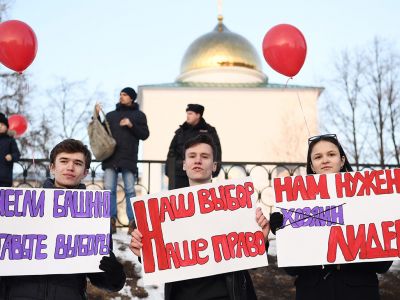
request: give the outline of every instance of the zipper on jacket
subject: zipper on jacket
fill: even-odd
[[[233,274],[232,278],[233,276],[232,281],[233,296],[233,300],[236,300],[235,285],[235,275],[233,272],[232,276]]]
[[[46,277],[45,286],[45,300],[49,299],[48,296],[48,277]]]

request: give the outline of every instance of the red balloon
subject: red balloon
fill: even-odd
[[[17,72],[22,73],[33,61],[37,52],[37,39],[35,34],[31,27],[25,23],[17,20],[11,20],[0,23],[0,62],[9,68]]]
[[[27,130],[28,124],[26,119],[23,115],[15,114],[16,115],[11,115],[8,119],[9,126],[9,130],[12,130],[16,132],[16,136],[18,137],[22,135]]]
[[[286,76],[291,77],[295,76],[299,72],[303,65],[306,57],[307,48],[306,41],[300,30],[293,26],[288,24],[281,24],[273,27],[267,32],[263,40],[262,46],[263,48],[263,54],[266,61],[272,69]]]

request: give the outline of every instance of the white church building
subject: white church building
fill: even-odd
[[[204,119],[216,128],[221,142],[223,162],[304,162],[306,156],[308,132],[304,117],[307,121],[311,136],[318,133],[318,124],[317,101],[324,88],[319,87],[299,86],[268,83],[268,78],[262,71],[262,63],[256,50],[246,38],[229,30],[224,24],[220,15],[217,25],[212,31],[201,36],[192,42],[182,59],[180,72],[175,81],[170,83],[138,86],[138,101],[147,117],[150,136],[142,145],[142,160],[165,160],[169,146],[175,131],[186,119],[185,109],[188,103],[196,103],[205,106]],[[162,164],[153,164],[151,168],[143,167],[143,179],[150,175],[151,194],[167,187]]]

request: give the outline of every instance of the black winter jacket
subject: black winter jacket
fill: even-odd
[[[357,299],[370,300],[380,300],[379,289],[379,285],[377,273],[384,273],[391,267],[392,261],[386,261],[384,262],[356,263],[336,265],[318,266],[292,267],[284,268],[288,275],[297,276],[295,283],[296,287],[296,300],[311,300],[315,299],[338,300],[353,300]]]
[[[243,270],[239,271],[227,273],[224,273],[226,286],[228,291],[229,299],[232,300],[257,300],[257,298],[250,274],[247,270]],[[172,300],[172,290],[174,287],[174,282],[165,284],[165,290],[164,292],[165,296],[165,300]],[[269,248],[269,243],[268,240],[265,244],[266,252],[266,256]]]
[[[220,141],[216,130],[213,126],[209,125],[202,117],[198,124],[194,126],[189,125],[185,121],[175,132],[175,134],[171,142],[167,156],[166,167],[166,175],[171,178],[171,176],[186,176],[186,172],[183,170],[184,150],[184,144],[190,139],[200,134],[209,134],[213,140],[216,147],[217,153],[216,159],[217,163],[217,169],[212,176],[216,176],[220,173],[221,165],[222,153]]]
[[[257,300],[257,299],[253,285],[250,275],[247,270],[242,271],[227,273],[224,274],[230,300]],[[171,296],[174,283],[165,283],[165,300],[175,300],[170,298]]]
[[[111,285],[107,279],[104,272],[99,272],[97,273],[58,274],[46,275],[39,275],[19,276],[3,277],[0,283],[3,283],[5,292],[0,296],[0,299],[11,300],[83,300],[87,299],[86,293],[87,279],[88,277],[92,284],[100,288],[112,291],[118,291],[125,285],[125,279],[115,286]],[[48,178],[43,187],[46,188],[54,188],[54,182]],[[85,185],[81,184],[76,188],[85,189]]]
[[[13,163],[20,159],[20,153],[17,146],[15,139],[11,137],[6,134],[0,134],[0,183],[5,184],[11,186],[13,179],[13,174],[12,176],[13,168]],[[11,154],[12,157],[12,161],[8,161],[4,158],[7,154]]]
[[[102,162],[102,169],[112,168],[116,169],[121,168],[127,169],[137,174],[138,147],[140,140],[146,140],[149,136],[149,131],[145,114],[139,110],[139,106],[136,102],[131,106],[121,105],[119,102],[116,106],[116,110],[107,113],[106,118],[109,123],[112,135],[117,143],[116,148],[112,156]],[[128,118],[133,125],[132,129],[126,126],[120,126],[120,121],[124,118]]]

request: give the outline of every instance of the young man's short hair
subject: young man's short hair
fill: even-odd
[[[50,164],[54,164],[56,159],[57,155],[63,152],[66,153],[81,153],[84,155],[85,159],[85,169],[89,169],[91,162],[91,153],[88,149],[86,145],[84,145],[81,141],[73,139],[66,139],[59,143],[51,150],[50,157]]]
[[[204,143],[204,144],[208,144],[212,149],[213,155],[213,161],[216,161],[217,155],[217,150],[213,140],[211,136],[206,134],[200,134],[188,140],[184,145],[184,153],[186,153],[186,150],[196,145]]]

